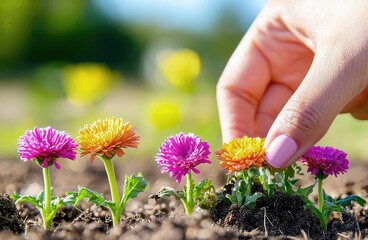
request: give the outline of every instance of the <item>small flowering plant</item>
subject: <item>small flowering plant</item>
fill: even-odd
[[[295,184],[300,180],[294,176],[301,173],[301,168],[297,166],[291,166],[279,172],[275,172],[268,164],[265,157],[264,138],[243,136],[243,138],[236,138],[224,144],[222,148],[216,152],[218,158],[222,167],[227,170],[230,177],[225,187],[224,196],[225,201],[229,201],[233,204],[240,206],[254,207],[258,199],[266,196],[270,197],[277,190],[281,191],[288,195],[295,194],[297,191],[306,195],[310,194],[310,188],[299,188],[295,191]]]
[[[304,199],[307,204],[320,220],[323,229],[327,231],[327,225],[329,218],[333,211],[341,212],[343,208],[351,205],[353,200],[362,206],[366,205],[366,200],[359,196],[354,195],[350,195],[339,200],[335,200],[324,191],[322,181],[330,175],[337,177],[337,175],[346,173],[349,167],[349,161],[346,153],[338,149],[332,147],[314,146],[299,160],[308,167],[307,171],[314,175],[318,184],[318,208],[308,199]]]
[[[135,134],[135,130],[129,122],[125,122],[122,118],[111,117],[103,120],[96,120],[93,124],[84,126],[84,128],[80,129],[77,139],[80,146],[82,156],[91,154],[90,160],[92,164],[96,155],[104,164],[108,178],[112,199],[112,201],[107,200],[99,193],[84,187],[79,187],[79,192],[68,192],[67,195],[72,203],[76,205],[86,197],[90,202],[106,207],[111,211],[113,222],[113,226],[115,226],[119,223],[122,212],[128,200],[134,198],[140,193],[144,191],[148,184],[140,174],[136,175],[126,176],[124,185],[122,198],[120,198],[119,190],[112,161],[113,157],[117,154],[121,158],[125,153],[122,148],[129,148],[127,147],[137,148],[139,137]]]
[[[208,143],[192,133],[186,134],[182,133],[168,137],[160,147],[159,152],[154,159],[161,168],[161,173],[168,173],[170,178],[175,178],[177,183],[181,182],[183,176],[186,176],[187,183],[183,191],[175,191],[174,189],[167,187],[163,187],[159,192],[158,197],[165,197],[174,196],[177,200],[181,200],[183,204],[187,215],[191,215],[194,207],[196,205],[206,209],[213,207],[217,200],[217,196],[214,188],[209,179],[203,180],[197,185],[192,178],[192,172],[199,174],[200,172],[196,167],[203,163],[212,163],[208,158],[210,154],[210,147]]]
[[[233,173],[233,177],[228,179],[228,182],[225,188],[231,188],[225,194],[225,199],[233,204],[237,204],[239,206],[243,206],[253,207],[258,199],[264,196],[264,193],[260,191],[254,191],[253,186],[257,183],[261,184],[265,190],[271,195],[273,191],[273,183],[265,159],[264,138],[255,137],[255,138],[245,136],[242,138],[236,138],[226,143],[224,143],[222,148],[216,152],[216,154],[221,166],[228,171],[229,176]]]
[[[26,161],[32,161],[38,164],[42,168],[44,181],[44,189],[37,197],[30,195],[21,195],[17,193],[13,194],[12,198],[16,203],[25,202],[35,205],[40,212],[43,220],[44,228],[48,230],[52,225],[52,220],[57,210],[62,206],[68,204],[68,198],[61,198],[52,195],[52,191],[49,167],[54,165],[56,169],[60,169],[60,166],[57,161],[61,158],[75,160],[77,144],[70,136],[70,135],[63,131],[59,131],[50,127],[44,128],[35,128],[32,130],[27,130],[24,135],[19,138],[18,143],[18,150],[21,160]]]

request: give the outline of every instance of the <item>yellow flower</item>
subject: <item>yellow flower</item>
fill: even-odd
[[[165,78],[172,84],[179,89],[184,91],[188,91],[192,89],[195,81],[200,72],[201,67],[201,63],[200,58],[197,53],[191,50],[187,49],[180,49],[176,51],[165,51],[160,54],[158,58],[158,65],[159,69]]]
[[[122,118],[111,117],[103,120],[96,120],[93,124],[89,125],[85,125],[84,128],[79,130],[79,136],[77,137],[77,141],[80,147],[81,151],[81,156],[91,154],[90,161],[92,163],[96,155],[100,155],[108,158],[112,158],[116,153],[120,158],[126,153],[121,149],[129,147],[137,148],[138,144],[139,136],[135,136],[135,130],[129,122],[125,122]]]
[[[80,63],[82,64],[67,65],[63,70],[62,81],[64,89],[66,93],[68,99],[72,104],[79,105],[87,105],[92,104],[102,99],[112,90],[116,83],[119,76],[119,74],[110,70],[109,68],[104,65],[95,63]]]
[[[246,136],[242,138],[238,138],[234,139],[227,143],[224,143],[222,149],[216,151],[216,155],[220,161],[220,165],[225,169],[226,169],[230,172],[240,171],[246,169],[253,167],[259,168],[268,163],[265,160],[265,154],[264,143],[265,139],[257,137],[253,138]]]

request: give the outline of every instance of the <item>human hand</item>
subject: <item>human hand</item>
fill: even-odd
[[[222,74],[217,86],[217,96],[222,133],[224,142],[243,135],[266,137],[266,155],[270,164],[277,168],[287,167],[297,160],[312,146],[322,138],[338,114],[344,112],[348,112],[358,119],[368,119],[368,14],[368,2],[364,0],[349,1],[329,0],[322,1],[312,0],[270,0],[265,6],[234,52]]]

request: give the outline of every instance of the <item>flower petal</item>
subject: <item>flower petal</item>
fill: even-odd
[[[135,130],[129,122],[125,122],[122,118],[111,117],[103,120],[96,120],[93,124],[89,125],[85,125],[85,127],[79,130],[79,136],[76,138],[80,146],[82,156],[86,155],[91,154],[90,162],[93,163],[93,160],[97,154],[107,156],[105,157],[112,158],[116,154],[121,157],[125,154],[122,148],[129,148],[127,147],[137,148],[138,144],[139,136],[135,136]]]
[[[170,177],[175,177],[177,182],[180,183],[182,176],[185,176],[189,171],[193,171],[195,173],[199,173],[199,170],[196,169],[196,166],[203,163],[210,163],[212,162],[208,159],[210,152],[208,143],[206,141],[202,141],[199,137],[194,135],[193,133],[185,134],[182,132],[174,136],[169,136],[159,148],[159,153],[155,156],[155,160],[161,169],[161,172],[168,172]]]
[[[72,160],[76,159],[76,152],[77,144],[69,135],[63,131],[59,131],[50,127],[44,128],[35,128],[32,130],[27,130],[24,135],[19,138],[18,143],[18,152],[20,157],[23,161],[27,161],[35,159],[39,159],[42,160],[42,167],[48,167],[48,162],[51,159],[64,158]]]
[[[257,137],[253,138],[245,136],[242,138],[238,138],[234,139],[227,143],[224,143],[222,149],[215,152],[217,157],[220,161],[220,165],[225,169],[226,169],[230,172],[240,171],[246,169],[253,167],[259,168],[267,164],[265,157],[265,153],[264,144],[265,139]]]

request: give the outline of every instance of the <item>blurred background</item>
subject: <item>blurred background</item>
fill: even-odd
[[[50,126],[67,132],[76,137],[79,129],[95,120],[113,116],[122,117],[133,124],[141,138],[139,150],[127,150],[127,158],[141,158],[153,160],[158,148],[167,136],[181,132],[193,132],[209,142],[213,152],[222,146],[215,96],[216,83],[228,59],[266,0],[123,0],[50,0],[1,0],[0,5],[0,155],[17,158],[17,139],[27,129]],[[348,152],[350,158],[360,160],[368,159],[366,149],[368,145],[368,122],[355,121],[348,114],[338,118],[320,144],[338,147]]]

